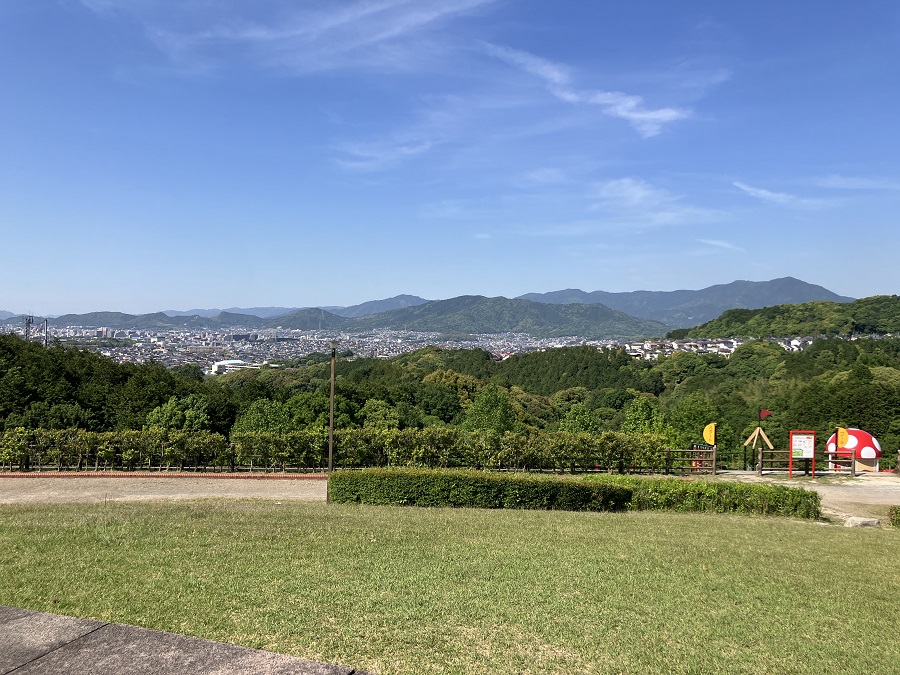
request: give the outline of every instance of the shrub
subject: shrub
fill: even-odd
[[[894,505],[889,508],[888,513],[888,517],[890,525],[894,527],[900,528],[900,505]]]
[[[579,478],[527,474],[495,473],[472,470],[387,469],[368,469],[359,471],[337,471],[328,478],[329,499],[334,502],[394,505],[573,510],[578,511],[662,510],[775,515],[815,519],[820,517],[820,498],[818,493],[795,487],[704,481],[687,481],[676,478],[647,478],[632,476],[595,476]]]
[[[765,515],[777,515],[816,519],[821,516],[821,499],[818,493],[801,488],[772,485],[752,484],[721,481],[691,481],[678,478],[615,476],[591,476],[584,479],[590,482],[605,482],[629,486],[633,492],[629,508],[636,510],[661,510],[707,512],[732,512]]]
[[[624,510],[631,496],[630,488],[608,483],[592,483],[542,475],[494,473],[471,470],[382,469],[369,469],[360,471],[336,471],[329,476],[329,499],[334,502],[435,507],[449,506],[455,507],[539,509],[583,511],[611,511]]]

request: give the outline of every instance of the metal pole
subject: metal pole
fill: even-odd
[[[331,473],[333,470],[333,443],[334,421],[334,405],[335,383],[335,371],[336,349],[336,343],[332,341],[331,358],[330,396],[329,434],[328,472]]]

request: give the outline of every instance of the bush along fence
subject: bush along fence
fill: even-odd
[[[396,469],[337,471],[329,476],[329,499],[334,502],[435,507],[464,507],[542,509],[585,511],[653,510],[760,514],[816,519],[820,517],[820,496],[816,492],[794,487],[627,476],[592,476],[583,478],[485,472],[472,470]]]
[[[334,431],[334,466],[340,468],[391,467],[468,468],[526,472],[551,472],[670,473],[708,470],[709,463],[686,460],[684,450],[669,450],[659,436],[610,432],[595,434],[547,433],[501,434],[491,431],[464,431],[454,427],[432,427],[421,429],[385,430],[361,428]],[[0,432],[0,471],[76,470],[116,470],[323,471],[328,463],[328,429],[312,428],[286,434],[255,433],[233,433],[230,438],[211,432],[168,431],[158,428],[109,432],[90,432],[76,429],[54,430],[16,428]]]
[[[895,505],[888,508],[888,521],[890,525],[896,528],[900,528],[900,505]]]

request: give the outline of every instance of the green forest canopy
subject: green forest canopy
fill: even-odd
[[[631,358],[621,350],[583,346],[517,355],[498,362],[483,350],[449,350],[430,347],[389,360],[362,358],[339,359],[336,374],[336,426],[345,427],[405,428],[449,425],[472,428],[653,432],[665,435],[675,448],[700,441],[704,425],[717,420],[720,448],[736,451],[755,425],[760,407],[775,412],[765,423],[768,435],[783,448],[790,429],[815,429],[824,440],[836,426],[858,426],[875,434],[885,450],[884,465],[890,466],[900,441],[900,338],[847,340],[819,339],[803,352],[789,353],[770,341],[746,341],[730,358],[681,351],[653,362]],[[238,431],[286,431],[328,425],[328,360],[311,358],[300,367],[241,371],[211,380],[195,365],[168,370],[158,364],[118,364],[95,353],[55,345],[48,348],[3,334],[0,338],[0,428],[78,428],[97,431],[158,427],[183,430]]]
[[[780,305],[758,309],[732,309],[726,311],[714,320],[686,331],[678,331],[689,337],[703,338],[754,337],[823,336],[885,334],[900,334],[900,295],[866,297],[849,303],[820,302]]]

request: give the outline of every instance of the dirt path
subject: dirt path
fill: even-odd
[[[754,473],[734,472],[726,472],[719,477],[724,480],[735,480],[745,482],[762,482],[801,487],[817,491],[821,496],[824,515],[842,521],[852,516],[878,518],[885,522],[889,506],[900,505],[900,475],[887,473],[874,474],[870,473],[862,474],[854,478],[849,476],[826,476],[813,479],[805,477],[791,479],[782,474],[766,475],[759,477]]]
[[[134,500],[170,500],[216,498],[252,498],[282,500],[326,501],[326,481],[321,478],[266,479],[250,478],[140,477],[12,477],[5,475],[0,478],[0,504],[41,503],[75,503]]]

